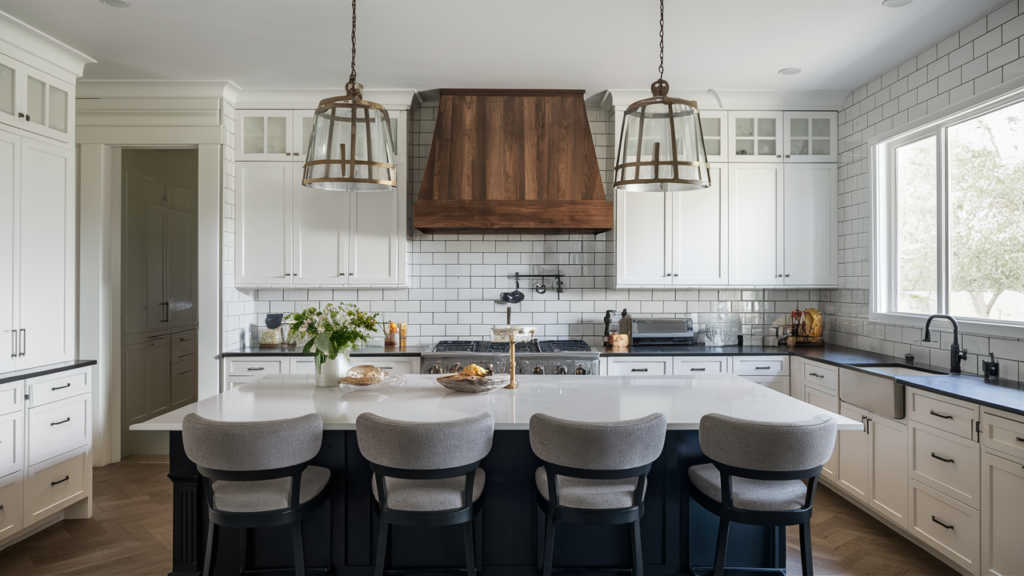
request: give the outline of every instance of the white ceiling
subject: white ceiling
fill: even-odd
[[[658,75],[658,2],[654,0],[418,0],[363,0],[359,4],[359,80],[370,89],[455,87],[626,89],[646,88]],[[0,0],[0,9],[98,60],[84,69],[88,79],[231,80],[244,88],[326,88],[344,85],[349,67],[350,3],[346,0],[133,0],[130,9],[115,9],[94,0]],[[666,78],[675,89],[762,90],[853,90],[1001,5],[1006,0],[918,0],[898,10],[882,6],[881,0],[667,0],[666,5]],[[777,74],[783,67],[800,67],[804,72],[792,77]]]

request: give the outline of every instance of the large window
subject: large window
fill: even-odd
[[[945,313],[984,325],[1024,328],[1024,97],[1014,100],[1006,99],[963,112],[944,121],[917,128],[897,138],[877,144],[875,150],[875,230],[873,314],[889,320]]]

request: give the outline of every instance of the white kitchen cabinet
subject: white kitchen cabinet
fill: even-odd
[[[781,356],[737,356],[733,358],[732,365],[732,369],[735,374],[743,376],[756,376],[760,377],[775,376],[788,376],[790,372],[789,365],[790,356],[779,355]]]
[[[1021,536],[1024,532],[1024,459],[1012,459],[1004,455],[986,451],[982,456],[981,511],[981,575],[1002,576],[1021,573],[1024,568],[1024,548],[1021,544]]]
[[[301,167],[289,162],[239,162],[236,172],[236,201],[235,250],[236,286],[244,287],[293,285],[312,286],[364,286],[399,287],[405,283],[405,260],[406,226],[404,197],[405,181],[401,170],[398,189],[384,192],[333,192],[304,187],[299,183]]]
[[[784,254],[782,258],[783,284],[788,285],[838,285],[838,169],[836,163],[826,164],[786,164],[784,170]]]
[[[783,113],[771,111],[741,111],[728,113],[730,134],[729,139],[729,162],[783,162]]]
[[[838,431],[838,438],[840,446],[838,483],[847,493],[867,505],[869,497],[869,473],[868,464],[870,457],[871,444],[866,425],[864,431]],[[841,415],[865,423],[868,417],[868,412],[842,402],[839,410]]]
[[[294,142],[295,138],[293,131],[293,115],[291,110],[236,110],[236,119],[235,123],[237,135],[235,161],[291,161],[301,146]]]
[[[729,164],[729,226],[730,234],[728,243],[729,263],[729,280],[732,285],[775,286],[783,284],[782,264],[784,240],[784,172],[782,164]]]
[[[679,375],[721,374],[730,373],[730,357],[726,356],[708,356],[704,357],[694,356],[683,356],[679,357],[674,357],[672,374]]]
[[[911,516],[909,522],[909,531],[939,552],[963,568],[969,574],[980,574],[980,563],[981,549],[980,540],[981,520],[979,511],[950,498],[915,480],[910,480]],[[1009,572],[1015,575],[1019,570]]]
[[[701,127],[709,163],[714,166],[729,161],[729,132],[730,126],[727,111],[708,111],[700,111]]]
[[[21,88],[23,96],[22,100],[25,116],[25,122],[19,125],[21,129],[64,142],[69,142],[69,131],[74,125],[74,116],[73,95],[74,87],[46,73],[28,66],[21,66],[22,79]]]
[[[801,388],[802,400],[816,407],[828,410],[834,413],[839,413],[839,403],[837,397],[825,391],[805,383]],[[838,438],[838,436],[830,459],[823,465],[821,476],[833,482],[838,481],[838,472],[840,448]]]
[[[669,375],[673,374],[673,361],[671,357],[665,357],[651,356],[653,357],[631,358],[626,358],[608,357],[608,374],[614,376],[652,376]]]
[[[305,163],[308,155],[308,147],[313,124],[315,111],[313,110],[294,110],[292,113],[292,153],[290,157],[293,162]]]
[[[19,194],[21,137],[0,129],[0,229],[8,232],[0,235],[0,372],[15,371],[19,343],[15,315],[14,287],[15,229],[15,198]]]
[[[235,251],[236,285],[246,286],[290,284],[292,263],[292,195],[296,184],[293,164],[289,162],[241,162],[236,165],[235,221]]]
[[[837,112],[784,112],[784,161],[789,162],[815,162],[834,163],[838,161],[837,146]]]
[[[21,471],[24,467],[24,448],[25,444],[24,431],[24,414],[21,410],[0,416],[0,479],[7,476]]]
[[[14,232],[14,325],[18,331],[18,354],[16,365],[18,370],[69,360],[74,356],[75,324],[75,297],[76,234],[74,150],[23,136],[20,143],[20,181],[17,187]]]
[[[906,529],[908,525],[908,435],[906,423],[897,422],[841,401],[840,408],[841,415],[864,422],[864,431],[843,431],[839,433],[839,461],[838,480],[840,487],[884,517]]]
[[[911,421],[910,428],[910,478],[919,482],[975,509],[980,509],[981,490],[980,486],[981,448],[979,442],[961,438],[955,435],[920,424]]]
[[[789,376],[746,376],[746,379],[786,395],[790,395],[790,380]]]
[[[24,113],[21,107],[21,96],[20,92],[21,82],[19,71],[23,64],[0,53],[0,123],[19,127],[24,118],[19,119],[18,112]]]
[[[224,391],[245,384],[253,382],[263,377],[283,374],[302,375],[313,375],[315,371],[315,362],[312,356],[291,356],[272,355],[268,356],[226,357],[224,364]],[[416,356],[365,356],[359,355],[349,357],[351,366],[370,365],[378,367],[392,375],[420,374],[420,358]]]
[[[616,192],[616,280],[618,288],[641,287],[724,285],[729,283],[729,244],[728,170],[712,167],[710,188],[684,192]]]
[[[122,426],[125,431],[132,424],[150,419],[168,410],[171,404],[171,344],[169,336],[161,335],[138,343],[125,346],[122,355]]]

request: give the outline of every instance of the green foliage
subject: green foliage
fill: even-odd
[[[322,363],[327,359],[336,359],[338,354],[368,340],[371,333],[377,329],[377,314],[368,314],[353,305],[347,304],[334,305],[329,303],[321,310],[311,307],[299,312],[291,314],[288,318],[293,322],[290,329],[290,337],[309,338],[303,349],[303,353],[313,353],[318,373]]]

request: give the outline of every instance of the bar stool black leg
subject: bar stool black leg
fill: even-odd
[[[375,565],[375,576],[383,576],[385,563],[387,558],[387,549],[390,531],[390,525],[381,519],[380,524],[377,548],[377,559]]]
[[[724,576],[725,563],[729,528],[729,521],[720,517],[719,531],[716,552],[713,576]]]
[[[473,528],[473,521],[471,520],[463,524],[464,548],[465,548],[467,571],[467,576],[476,576],[476,563],[474,557]]]
[[[632,569],[633,571],[633,576],[642,576],[643,572],[643,564],[641,539],[640,522],[638,520],[630,524],[630,534],[633,563]]]
[[[803,576],[813,576],[813,568],[812,551],[810,531],[810,522],[808,521],[799,525],[800,545],[801,550],[802,570]]]
[[[209,525],[206,551],[203,572],[203,576],[210,576],[212,573],[212,565],[213,553],[217,537],[217,526],[211,518]]]
[[[244,574],[246,570],[247,545],[249,536],[249,528],[241,528],[240,539],[239,562],[239,574]]]
[[[295,560],[295,571],[297,576],[305,576],[305,569],[301,530],[301,521],[296,521],[291,525],[293,546],[293,552]]]
[[[553,557],[553,553],[555,533],[555,523],[553,514],[546,514],[545,541],[543,567],[543,576],[551,576]]]

